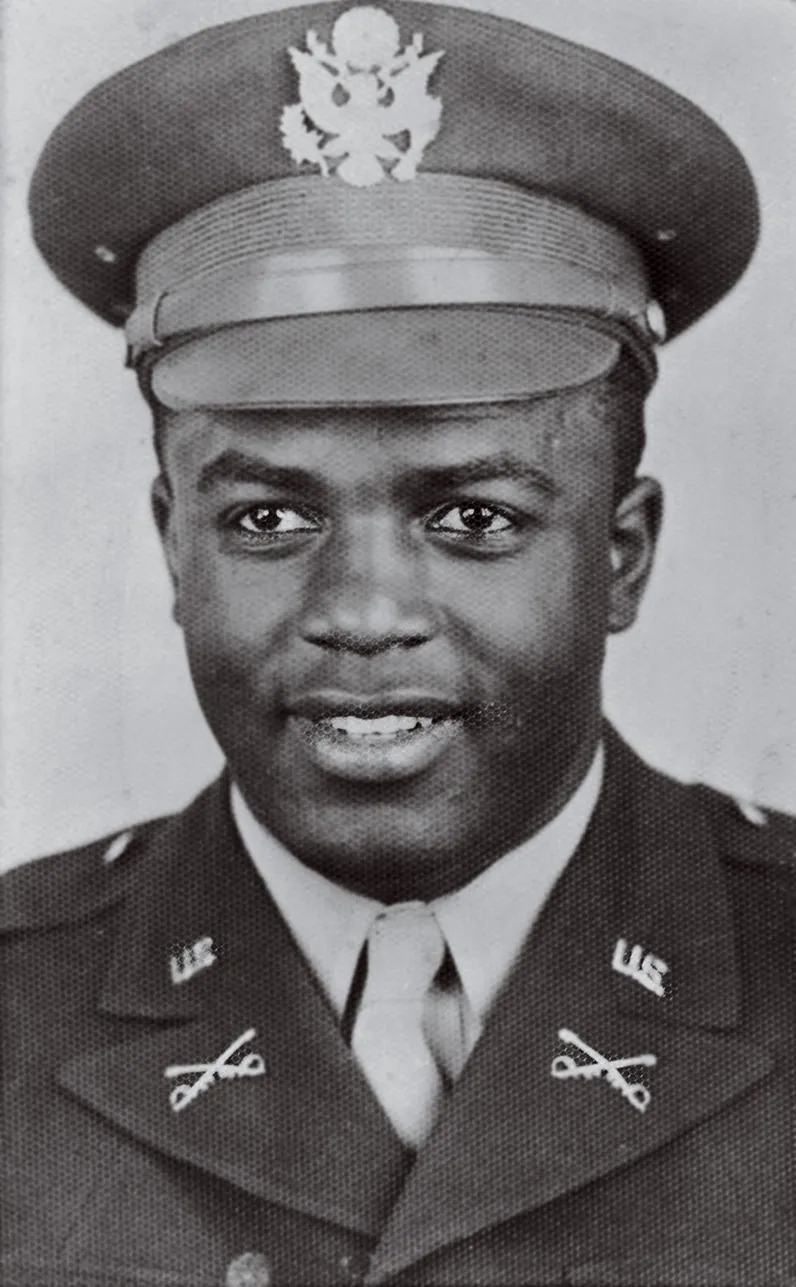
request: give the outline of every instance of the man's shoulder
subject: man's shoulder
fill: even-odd
[[[684,788],[707,818],[722,858],[737,868],[756,872],[766,878],[781,879],[786,885],[796,880],[796,817],[744,798],[726,794],[712,787],[700,784]]]
[[[626,811],[632,800],[632,811],[645,825],[636,837],[656,835],[662,864],[669,843],[682,850],[686,866],[703,854],[710,855],[709,861],[718,863],[731,896],[743,917],[745,901],[781,899],[786,916],[796,925],[796,816],[703,783],[684,781],[649,765],[611,731],[608,741],[608,773],[624,783],[626,793],[618,811]]]
[[[24,863],[0,875],[0,937],[82,922],[109,909],[123,898],[151,843],[170,821],[171,814],[128,827],[81,846]]]
[[[718,858],[731,908],[740,950],[760,967],[762,956],[779,963],[791,979],[796,958],[796,818],[767,806],[724,793],[712,787],[700,784],[683,787],[683,807],[695,809],[703,826],[706,821],[712,837],[714,851]]]

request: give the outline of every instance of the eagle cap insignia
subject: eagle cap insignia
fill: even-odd
[[[399,26],[391,15],[373,6],[358,6],[343,13],[335,22],[329,46],[311,29],[306,36],[306,51],[291,46],[288,52],[299,78],[299,102],[283,108],[280,124],[284,144],[296,163],[316,164],[325,177],[332,173],[355,187],[371,187],[389,176],[401,182],[415,178],[423,153],[439,132],[442,101],[428,93],[428,82],[444,53],[423,53],[423,35],[415,34],[410,44],[402,49]]]

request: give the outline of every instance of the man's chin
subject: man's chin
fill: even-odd
[[[326,816],[325,825],[294,828],[278,837],[304,864],[336,884],[385,903],[419,900],[427,901],[466,884],[482,867],[463,853],[460,846],[441,843],[444,828],[435,827],[431,818],[415,818],[413,826],[407,828],[398,810],[381,805],[380,810],[364,809],[367,815],[352,819],[334,811]]]
[[[531,721],[507,720],[504,708],[489,707],[477,719],[427,711],[422,719],[344,714],[318,717],[301,712],[273,722],[260,718],[256,729],[243,717],[234,727],[235,739],[225,738],[231,770],[255,816],[299,859],[328,878],[381,899],[430,898],[466,883],[502,854],[517,846],[548,819],[550,807],[559,807],[578,780],[568,781],[573,768],[546,752],[546,739],[530,737]],[[219,732],[232,733],[229,723]]]
[[[303,791],[295,778],[269,778],[268,798],[251,799],[243,782],[239,783],[256,815],[292,854],[326,878],[384,902],[434,898],[467,883],[502,852],[511,847],[512,836],[504,835],[500,819],[494,815],[484,786],[473,782],[470,775],[463,784],[454,768],[441,760],[433,770],[395,779],[374,781],[327,774],[316,776],[311,789]]]

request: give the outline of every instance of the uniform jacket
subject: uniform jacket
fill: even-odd
[[[2,881],[2,972],[5,1009],[3,1287],[279,1287],[283,1284],[570,1284],[582,1287],[785,1287],[796,1283],[794,1130],[796,1091],[796,826],[783,818],[746,810],[708,788],[681,786],[652,771],[609,734],[605,785],[586,837],[545,907],[432,1136],[416,1159],[404,1150],[363,1079],[329,1009],[235,835],[223,778],[182,813],[138,827],[124,852],[106,841],[12,871]],[[255,1035],[232,1057],[261,1056],[252,1074],[221,1077],[176,1112],[167,1067],[210,1063],[251,1028]],[[574,1036],[608,1062],[585,1075],[574,1070],[596,1062],[570,1039]],[[644,1111],[625,1088],[644,1086]],[[612,1065],[651,1053],[656,1063]],[[209,952],[186,951],[210,937]]]

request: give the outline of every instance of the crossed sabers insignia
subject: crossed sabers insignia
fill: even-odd
[[[265,1063],[261,1055],[249,1052],[238,1064],[228,1062],[240,1049],[254,1039],[256,1032],[253,1028],[244,1032],[214,1062],[188,1065],[173,1065],[165,1068],[164,1077],[171,1079],[200,1074],[196,1081],[175,1086],[170,1093],[169,1101],[174,1112],[180,1112],[217,1081],[258,1076],[265,1074]]]
[[[585,1043],[572,1030],[562,1029],[558,1032],[559,1039],[566,1044],[578,1048],[594,1062],[587,1064],[577,1064],[572,1056],[561,1055],[554,1058],[551,1068],[552,1076],[560,1079],[581,1077],[588,1080],[598,1078],[603,1075],[611,1086],[619,1091],[628,1102],[641,1113],[645,1112],[651,1100],[651,1093],[645,1086],[628,1082],[619,1070],[625,1068],[637,1066],[651,1067],[657,1064],[657,1057],[653,1054],[645,1054],[632,1058],[609,1060]]]

